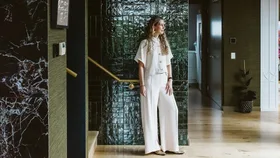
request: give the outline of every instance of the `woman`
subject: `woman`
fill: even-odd
[[[178,138],[178,112],[176,103],[173,95],[172,82],[171,59],[173,56],[164,31],[165,29],[165,24],[162,18],[155,16],[149,20],[146,33],[146,39],[141,41],[138,51],[135,57],[135,61],[138,62],[139,68],[140,93],[141,95],[141,106],[142,122],[145,144],[145,154],[153,153],[164,156],[166,151],[176,154],[183,154],[183,152],[179,151]],[[161,147],[160,147],[158,139],[157,108],[159,108],[160,133]]]

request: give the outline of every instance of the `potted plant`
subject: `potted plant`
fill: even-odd
[[[239,97],[240,98],[239,111],[243,113],[249,113],[252,111],[253,107],[253,100],[257,99],[256,98],[256,92],[249,89],[250,84],[253,78],[253,77],[248,76],[250,75],[250,70],[246,71],[245,60],[244,61],[244,70],[240,69],[238,77],[238,79],[241,85],[236,87],[238,91]]]

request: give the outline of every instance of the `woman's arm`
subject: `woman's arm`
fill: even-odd
[[[168,78],[171,77],[172,77],[172,73],[171,64],[169,65],[167,65]],[[171,80],[172,80],[172,79],[171,78]]]
[[[139,69],[139,76],[140,90],[140,94],[144,96],[146,96],[146,91],[144,79],[144,64],[140,61],[138,61]]]
[[[170,95],[172,95],[173,91],[172,84],[172,71],[171,64],[169,65],[167,65],[167,71],[168,75],[166,87],[166,93]]]

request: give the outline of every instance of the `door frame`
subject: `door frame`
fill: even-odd
[[[203,35],[203,31],[202,14],[200,13],[199,12],[196,16],[196,37],[197,41],[196,46],[195,52],[196,50],[196,67],[197,67],[196,71],[198,86],[199,90],[203,91],[202,90],[202,60],[203,56],[202,51],[203,47],[202,49]],[[201,37],[200,39],[200,35],[201,33]]]

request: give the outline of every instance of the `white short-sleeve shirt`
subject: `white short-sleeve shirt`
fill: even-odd
[[[140,61],[144,64],[145,74],[148,75],[153,75],[163,73],[167,73],[167,65],[169,65],[171,64],[171,60],[173,57],[172,53],[170,48],[169,47],[168,54],[169,55],[164,55],[161,51],[159,39],[157,38],[152,38],[151,42],[151,49],[149,53],[147,52],[148,44],[148,40],[142,40],[139,47],[136,55],[134,59],[137,63]]]

